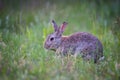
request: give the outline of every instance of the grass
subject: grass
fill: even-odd
[[[110,15],[112,10],[109,7],[109,5],[103,4],[99,7],[99,11],[98,13],[97,6],[94,2],[88,3],[90,2],[76,3],[70,4],[70,3],[66,5],[62,3],[54,3],[52,4],[48,2],[45,2],[47,3],[43,6],[34,10],[30,10],[24,9],[16,11],[9,11],[12,13],[7,13],[0,18],[1,23],[0,36],[0,80],[119,80],[120,78],[120,61],[119,56],[120,58],[119,49],[120,49],[119,45],[120,41],[115,38],[114,35],[111,30],[112,25],[110,25],[114,22],[113,18],[115,17]],[[56,58],[54,52],[45,50],[43,47],[44,41],[45,40],[47,35],[53,31],[53,26],[52,28],[51,21],[53,19],[60,25],[63,21],[67,21],[68,25],[65,30],[64,35],[68,35],[75,32],[82,31],[89,32],[98,37],[103,44],[104,48],[104,50],[105,60],[103,61],[99,64],[98,65],[91,62],[86,62],[84,61],[80,58],[76,60],[72,57],[67,57],[63,58],[64,64],[60,58]],[[116,8],[116,12],[118,10],[117,6]]]

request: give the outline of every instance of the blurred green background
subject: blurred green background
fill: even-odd
[[[120,80],[120,24],[120,0],[0,0],[0,80]],[[105,60],[103,61],[99,64],[95,64],[91,62],[86,62],[84,61],[80,58],[76,60],[75,61],[73,57],[65,57],[63,60],[64,64],[63,64],[61,59],[56,58],[54,52],[45,50],[43,46],[43,45],[47,35],[54,31],[51,22],[53,20],[55,20],[58,25],[62,25],[60,24],[65,21],[69,23],[65,30],[64,35],[68,35],[75,32],[82,32],[82,31],[91,33],[99,38],[102,43],[104,47],[104,50]]]

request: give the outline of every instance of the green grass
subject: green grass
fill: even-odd
[[[42,7],[38,8],[34,10],[28,11],[24,9],[21,11],[16,11],[9,13],[5,13],[8,15],[3,15],[4,17],[0,19],[4,23],[0,24],[3,27],[0,31],[0,80],[119,80],[120,78],[120,58],[119,49],[120,41],[115,38],[114,35],[110,29],[114,25],[110,25],[115,21],[113,19],[114,17],[110,15],[112,10],[105,4],[104,4],[98,8],[100,8],[98,11],[94,2],[88,3],[89,2],[84,2],[82,3],[76,3],[70,4],[70,3],[66,5],[61,3],[56,3],[48,5],[47,4]],[[98,37],[103,44],[104,48],[104,50],[105,60],[103,61],[99,64],[95,64],[91,62],[86,62],[79,58],[76,60],[72,57],[65,57],[62,63],[62,59],[58,58],[56,58],[54,52],[45,50],[43,46],[43,45],[47,35],[53,31],[53,28],[51,22],[52,18],[53,19],[60,25],[63,21],[67,21],[69,23],[65,30],[64,35],[68,35],[75,32],[82,31],[89,32]],[[116,12],[118,8],[116,6]]]

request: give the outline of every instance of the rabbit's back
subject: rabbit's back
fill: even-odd
[[[67,43],[70,44],[75,44],[88,43],[89,44],[90,43],[94,43],[95,44],[96,43],[101,44],[101,42],[97,39],[99,38],[97,38],[91,34],[90,33],[82,32],[78,32],[76,33],[75,33],[69,36],[65,37],[62,38],[63,45]]]
[[[73,50],[71,52],[73,53],[71,54],[82,53],[82,56],[85,58],[89,58],[87,57],[91,58],[91,57],[95,59],[100,58],[102,55],[103,57],[103,48],[101,43],[98,39],[98,38],[89,33],[83,32],[77,32],[79,33],[75,33],[67,37],[63,37],[62,45],[60,46],[63,46],[64,50],[63,54],[64,52],[68,52],[66,51],[71,48]]]
[[[92,42],[93,42],[99,39],[96,38],[96,37],[89,33],[85,32],[79,32],[75,33],[69,36],[70,41],[73,42],[73,41],[76,42],[89,42],[87,43]]]

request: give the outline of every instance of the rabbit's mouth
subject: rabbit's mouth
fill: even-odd
[[[47,45],[48,46],[44,45],[44,48],[49,49],[51,47]]]
[[[56,51],[55,49],[51,48],[51,46],[45,46],[45,48],[49,50]]]
[[[53,49],[51,45],[47,46],[49,45],[43,47],[46,47],[44,48],[55,51],[55,50],[54,47]]]
[[[57,51],[55,49],[51,49],[53,51]]]
[[[54,51],[56,51],[55,47],[54,49],[53,46],[47,46],[48,48],[47,49]]]

